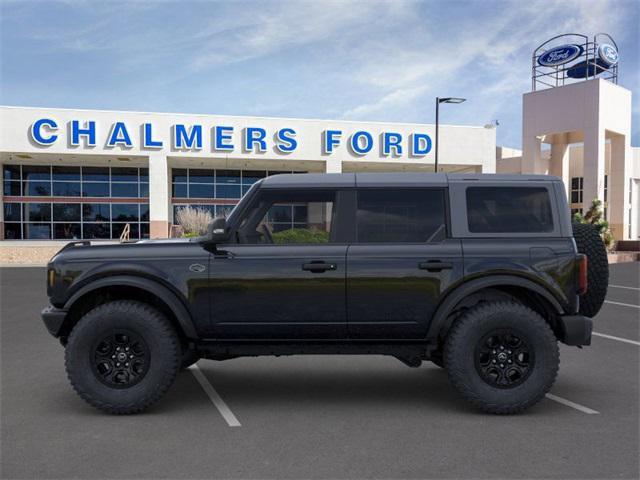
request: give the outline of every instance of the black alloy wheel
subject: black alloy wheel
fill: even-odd
[[[143,339],[135,333],[129,330],[118,330],[101,339],[95,346],[91,365],[94,373],[101,382],[112,388],[128,388],[136,384],[143,379],[149,368],[151,358],[149,349]]]
[[[523,338],[522,334],[508,329],[503,329],[491,332],[482,338],[475,349],[475,365],[482,379],[491,386],[499,388],[512,388],[518,386],[526,380],[534,366],[534,352]]]

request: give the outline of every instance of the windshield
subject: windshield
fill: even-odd
[[[262,180],[257,180],[259,181],[255,182],[243,196],[240,201],[236,204],[226,218],[228,224],[232,223],[235,218],[235,214],[236,216],[238,211],[238,206],[241,204],[243,199],[253,194],[253,193],[258,187]]]

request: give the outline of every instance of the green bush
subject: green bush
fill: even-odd
[[[294,228],[274,233],[272,234],[273,240],[275,244],[308,243],[312,244],[321,243],[329,243],[329,232],[316,229]]]
[[[573,223],[589,224],[593,225],[601,236],[608,251],[612,251],[615,246],[615,241],[609,227],[609,223],[604,218],[602,207],[602,203],[599,199],[594,199],[588,211],[583,216],[580,212],[573,215]]]

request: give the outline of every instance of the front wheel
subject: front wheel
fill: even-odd
[[[556,338],[546,321],[534,311],[516,302],[503,301],[481,304],[467,311],[452,327],[445,345],[445,364],[451,384],[474,406],[488,413],[511,414],[522,412],[542,399],[554,383],[559,367],[559,351]]]
[[[65,353],[65,363],[68,377],[74,389],[86,402],[99,409],[112,414],[129,414],[141,412],[159,400],[172,384],[180,367],[181,353],[179,339],[172,325],[159,311],[144,303],[133,301],[114,301],[98,306],[84,315],[74,327],[69,337]]]

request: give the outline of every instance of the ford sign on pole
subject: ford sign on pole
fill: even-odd
[[[614,65],[618,62],[618,53],[617,49],[613,46],[609,44],[603,44],[598,47],[598,58],[608,66],[606,67],[610,67]]]
[[[583,47],[573,44],[565,44],[546,51],[538,58],[538,63],[542,66],[553,67],[568,63],[580,56],[583,52]]]

